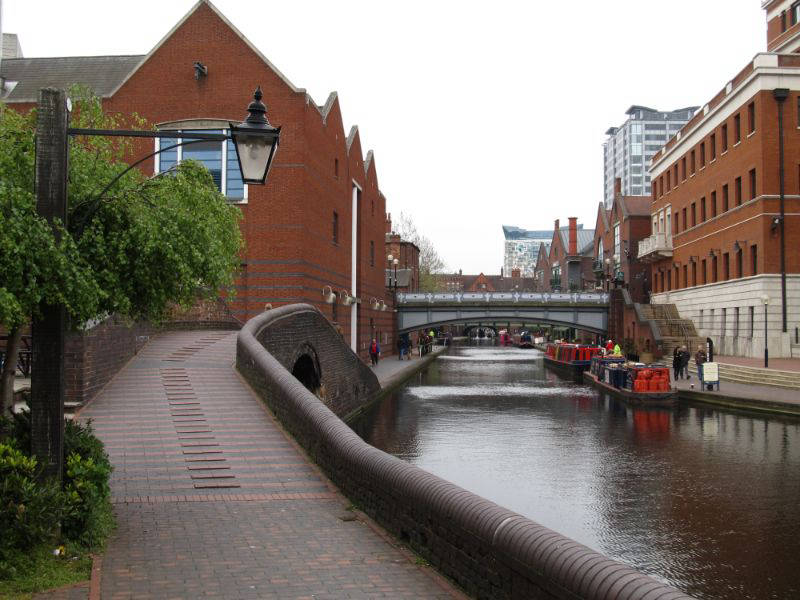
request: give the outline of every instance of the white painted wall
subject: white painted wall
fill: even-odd
[[[787,275],[787,334],[782,333],[781,280],[779,275],[768,274],[698,286],[691,288],[651,295],[652,304],[674,303],[683,318],[691,319],[701,337],[709,337],[713,340],[717,354],[759,358],[764,356],[764,306],[761,298],[765,293],[771,298],[767,310],[767,326],[769,355],[774,358],[791,356],[791,345],[796,327],[800,327],[800,275]],[[738,334],[735,330],[735,308],[739,308]],[[750,325],[750,306],[754,307],[752,335]],[[723,308],[726,316],[723,330]]]

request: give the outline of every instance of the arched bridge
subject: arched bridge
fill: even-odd
[[[596,333],[607,332],[609,295],[605,293],[488,293],[402,293],[397,295],[398,329],[403,332],[435,326],[460,323],[521,321],[528,323],[544,323],[575,328]]]

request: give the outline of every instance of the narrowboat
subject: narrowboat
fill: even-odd
[[[500,345],[504,346],[508,345],[512,345],[513,341],[507,330],[500,330],[499,337]]]
[[[602,350],[599,346],[563,343],[551,343],[547,345],[544,358],[544,364],[548,367],[560,374],[569,377],[578,382],[582,381],[582,376],[583,372],[589,369],[593,357],[600,354]]]
[[[655,406],[673,406],[677,399],[677,390],[671,387],[669,373],[669,369],[660,365],[651,366],[640,363],[629,363],[623,357],[596,356],[591,359],[591,364],[589,370],[583,373],[584,380],[602,390],[631,403]]]
[[[523,331],[520,335],[518,346],[524,349],[531,349],[534,347],[533,343],[533,339],[529,331]]]

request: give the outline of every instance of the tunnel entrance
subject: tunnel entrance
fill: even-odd
[[[309,354],[302,354],[296,361],[292,369],[292,375],[310,391],[316,395],[320,387],[320,376],[315,366],[315,362]]]

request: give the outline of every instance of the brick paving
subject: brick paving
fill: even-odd
[[[701,390],[698,378],[695,376],[688,380],[673,380],[673,384],[678,390],[690,393],[684,397],[691,399],[691,392],[698,392],[697,400],[711,399],[715,396],[750,403],[757,408],[759,403],[768,403],[774,405],[784,404],[795,408],[800,407],[800,395],[797,389],[783,388],[772,386],[746,384],[726,381],[720,381],[719,390],[709,391]]]
[[[450,598],[462,596],[429,570],[412,563],[407,553],[391,544],[375,526],[345,510],[346,500],[336,492],[278,427],[259,400],[233,369],[236,332],[170,332],[154,338],[78,417],[91,420],[115,467],[110,484],[118,527],[103,558],[100,586],[103,599],[188,598]]]

